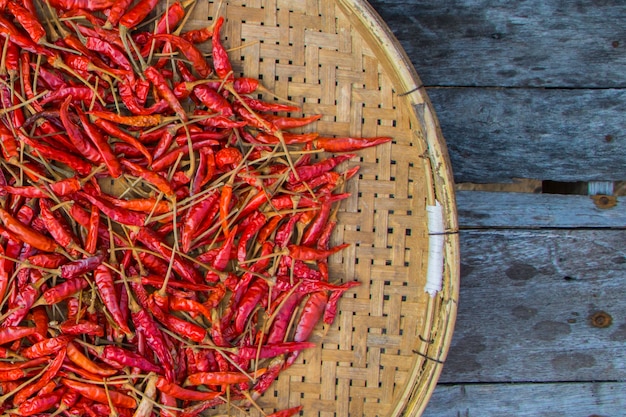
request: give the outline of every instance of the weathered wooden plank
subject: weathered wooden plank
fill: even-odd
[[[583,228],[626,228],[626,197],[607,197],[603,200],[596,196],[543,194],[466,191],[457,191],[457,208],[460,227],[465,228]],[[615,205],[609,208],[600,208],[606,206],[611,206],[614,201]]]
[[[616,230],[463,230],[461,234],[461,284],[457,320],[452,344],[439,383],[558,381],[626,380],[626,252],[626,231]],[[601,310],[607,313],[611,323],[605,328],[598,327],[599,321],[591,317]]]
[[[433,88],[428,90],[447,142],[456,182],[481,182],[486,183],[507,182],[514,178],[527,178],[560,181],[613,181],[626,179],[626,137],[623,133],[626,129],[626,119],[622,113],[626,105],[626,90],[487,89],[481,88]]]
[[[412,60],[425,85],[456,86],[530,86],[553,87],[626,87],[626,29],[623,23],[626,19],[626,3],[618,0],[593,1],[537,0],[505,2],[498,0],[448,0],[442,1],[414,0],[369,0],[373,6],[386,21]]]
[[[597,383],[541,384],[485,384],[437,386],[435,391],[422,417],[555,417],[623,416],[626,408],[626,382],[598,382]]]

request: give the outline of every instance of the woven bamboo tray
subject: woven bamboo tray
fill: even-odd
[[[236,70],[249,77],[259,77],[268,89],[302,105],[304,114],[324,114],[323,118],[308,129],[325,135],[376,136],[393,136],[394,142],[363,151],[350,164],[361,166],[360,174],[347,185],[352,197],[342,203],[335,243],[347,242],[353,245],[331,259],[331,276],[340,281],[359,280],[361,285],[345,294],[340,303],[340,312],[332,328],[319,327],[312,337],[319,347],[305,352],[296,363],[284,373],[258,402],[265,412],[302,404],[304,416],[420,416],[435,386],[448,350],[454,326],[459,279],[459,261],[457,224],[450,166],[444,142],[429,100],[410,62],[385,24],[364,0],[238,0],[234,1],[198,1],[186,27],[192,29],[207,26],[207,20],[223,15],[227,20],[222,34]],[[444,227],[444,263],[430,267],[443,271],[443,289],[432,299],[424,290],[429,250],[429,233],[426,207],[438,203],[443,207]],[[249,415],[263,415],[253,407]]]

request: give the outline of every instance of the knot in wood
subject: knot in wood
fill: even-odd
[[[615,207],[617,204],[617,199],[615,196],[603,195],[595,195],[590,197],[592,198],[592,199],[597,208],[603,209],[607,209]]]
[[[599,328],[605,328],[609,327],[612,323],[612,316],[604,311],[598,311],[589,317],[592,326]]]

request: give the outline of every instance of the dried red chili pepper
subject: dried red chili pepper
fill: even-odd
[[[343,137],[318,137],[314,142],[316,148],[323,149],[328,152],[338,153],[341,152],[353,152],[370,147],[377,146],[391,141],[392,137],[373,137],[365,138]]]
[[[72,390],[78,392],[85,397],[104,404],[109,404],[109,402],[115,406],[118,406],[124,408],[134,408],[138,405],[134,398],[111,389],[106,390],[102,387],[65,378],[61,378],[60,382]]]
[[[0,220],[8,232],[17,239],[38,249],[45,252],[54,252],[60,249],[59,245],[53,240],[39,233],[20,222],[12,216],[4,209],[0,207]]]

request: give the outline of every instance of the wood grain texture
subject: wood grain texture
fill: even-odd
[[[514,178],[527,178],[560,181],[612,181],[626,179],[626,155],[623,151],[626,147],[626,121],[623,110],[626,106],[626,95],[623,90],[486,89],[479,88],[430,88],[428,93],[433,103],[448,145],[456,182],[471,182],[486,183],[509,182]]]
[[[524,193],[483,192],[477,191],[460,191],[456,193],[459,222],[462,228],[590,228],[626,228],[626,198],[618,197],[616,206],[604,209],[599,207],[590,196]]]
[[[443,1],[411,0],[370,0],[371,4],[385,20],[409,55],[426,86],[453,86],[596,87],[626,87],[626,28],[623,23],[626,18],[626,2],[615,0],[587,0],[575,1],[561,0],[510,2],[495,0],[447,0]]]
[[[439,386],[435,392],[422,417],[593,417],[612,417],[623,416],[626,408],[626,383],[597,382],[597,383],[548,384],[484,384]]]
[[[487,231],[467,230],[461,232],[461,288],[458,314],[454,338],[439,383],[496,382],[626,380],[626,352],[623,347],[626,338],[626,231],[610,230],[491,230]],[[602,310],[612,316],[612,323],[606,328],[593,327],[590,316]]]

